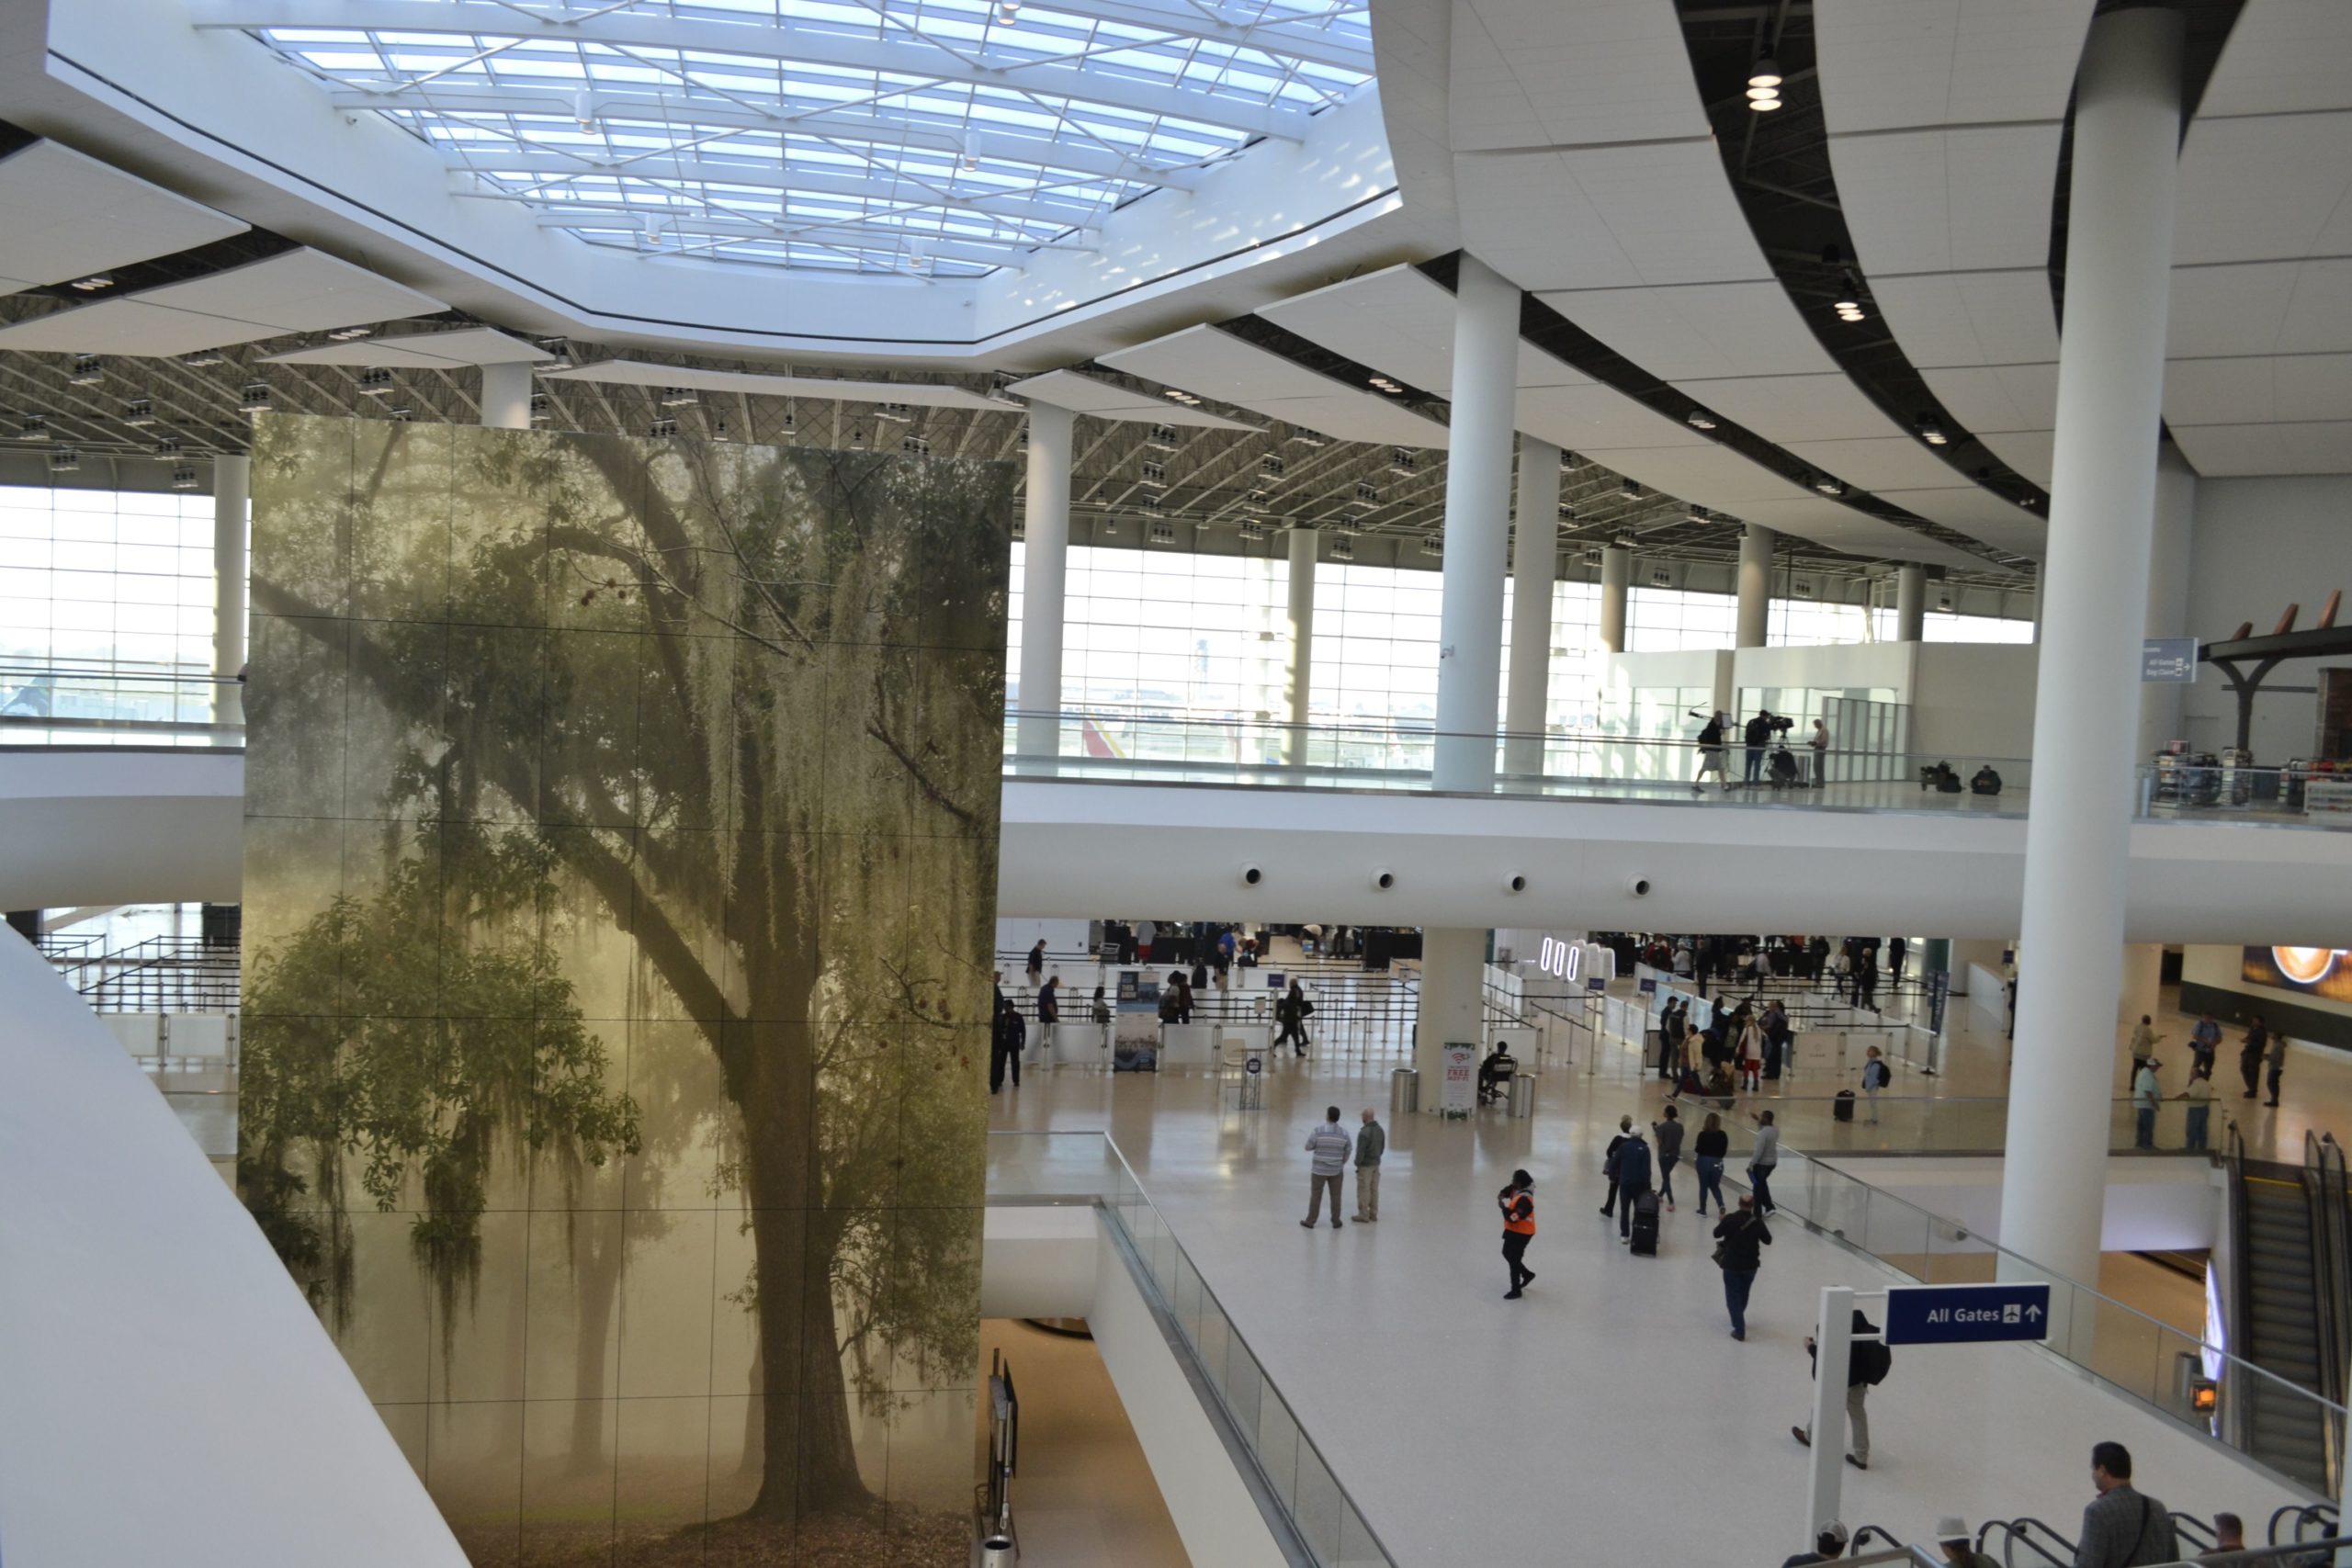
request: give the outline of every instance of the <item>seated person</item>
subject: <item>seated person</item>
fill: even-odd
[[[1483,1101],[1492,1100],[1500,1094],[1515,1074],[1517,1064],[1506,1046],[1498,1043],[1479,1066],[1477,1083],[1479,1098]]]

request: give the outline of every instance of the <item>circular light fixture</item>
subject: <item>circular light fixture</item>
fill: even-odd
[[[1746,91],[1746,95],[1750,100],[1777,99],[1780,96],[1779,88],[1771,85],[1750,85]]]
[[[1777,62],[1771,56],[1766,55],[1756,62],[1747,81],[1750,88],[1776,88],[1782,85],[1784,78]]]
[[[1778,110],[1783,107],[1783,103],[1778,96],[1759,97],[1751,96],[1748,107],[1753,112],[1767,112]]]

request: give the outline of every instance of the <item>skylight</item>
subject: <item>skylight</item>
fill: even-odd
[[[973,276],[1052,249],[1091,249],[1107,214],[1159,188],[1193,188],[1211,167],[1261,139],[1302,139],[1307,118],[1371,79],[1368,8],[1363,0],[625,0],[562,6],[501,0],[226,0],[206,20],[244,28],[322,81],[339,107],[375,110],[419,136],[446,162],[460,197],[525,205],[539,222],[594,243],[662,255],[916,276]]]

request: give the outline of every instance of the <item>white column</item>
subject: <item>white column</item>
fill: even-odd
[[[2181,107],[2180,15],[2143,7],[2109,12],[2094,20],[2077,84],[2069,243],[2036,715],[2022,910],[2019,987],[1999,1235],[2004,1247],[2061,1274],[2089,1283],[2098,1278],[2105,1179],[2113,1008],[2120,987],[2139,670],[2154,506]]]
[[[2160,449],[2156,476],[2144,635],[2152,638],[2187,636],[2192,523],[2198,477],[2174,447],[2167,446]],[[2171,739],[2181,739],[2184,688],[2178,683],[2151,682],[2141,685],[2140,720],[2136,759],[2143,762]]]
[[[1288,703],[1285,761],[1294,765],[1305,764],[1307,755],[1316,570],[1319,553],[1319,535],[1313,528],[1293,528],[1286,533],[1288,638],[1285,672]]]
[[[1420,1074],[1421,1109],[1432,1112],[1439,1107],[1443,1074],[1442,1046],[1449,1041],[1476,1043],[1483,1057],[1483,986],[1488,931],[1482,928],[1424,928],[1420,982],[1415,1039],[1415,1065]]]
[[[1898,568],[1897,581],[1895,641],[1916,643],[1923,640],[1926,603],[1926,571],[1924,566],[1905,563]]]
[[[1749,524],[1742,535],[1738,561],[1736,649],[1760,648],[1767,646],[1771,565],[1778,536],[1772,530]]]
[[[1069,410],[1034,400],[1029,407],[1024,513],[1024,563],[1017,753],[1022,757],[1057,757],[1059,748],[1066,582],[1074,416]]]
[[[247,662],[248,518],[250,485],[250,457],[223,454],[213,458],[214,530],[216,595],[213,671],[215,684],[214,723],[241,726],[244,722],[242,685],[235,683]]]
[[[1537,775],[1543,772],[1552,626],[1551,612],[1555,572],[1560,463],[1559,447],[1532,437],[1521,437],[1512,564],[1513,584],[1510,671],[1505,710],[1505,760],[1507,771],[1515,775]]]
[[[1850,1354],[1854,1290],[1849,1286],[1823,1288],[1815,1337],[1816,1372],[1815,1379],[1808,1462],[1806,1546],[1809,1551],[1826,1524],[1840,1517],[1840,1500],[1847,1441],[1846,1372]]]
[[[522,362],[490,363],[482,367],[481,424],[487,428],[525,429],[530,428],[530,403],[533,383],[531,365]]]
[[[1603,549],[1599,636],[1603,649],[1611,653],[1623,653],[1625,649],[1632,568],[1632,550],[1624,545],[1612,545]]]
[[[1483,793],[1492,788],[1495,773],[1505,546],[1509,522],[1521,294],[1516,287],[1465,253],[1458,275],[1446,497],[1433,784],[1439,790]]]

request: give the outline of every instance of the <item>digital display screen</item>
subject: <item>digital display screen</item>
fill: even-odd
[[[2303,992],[2338,1001],[2352,1002],[2352,949],[2295,946],[2249,946],[2243,949],[2242,978],[2252,983]]]

